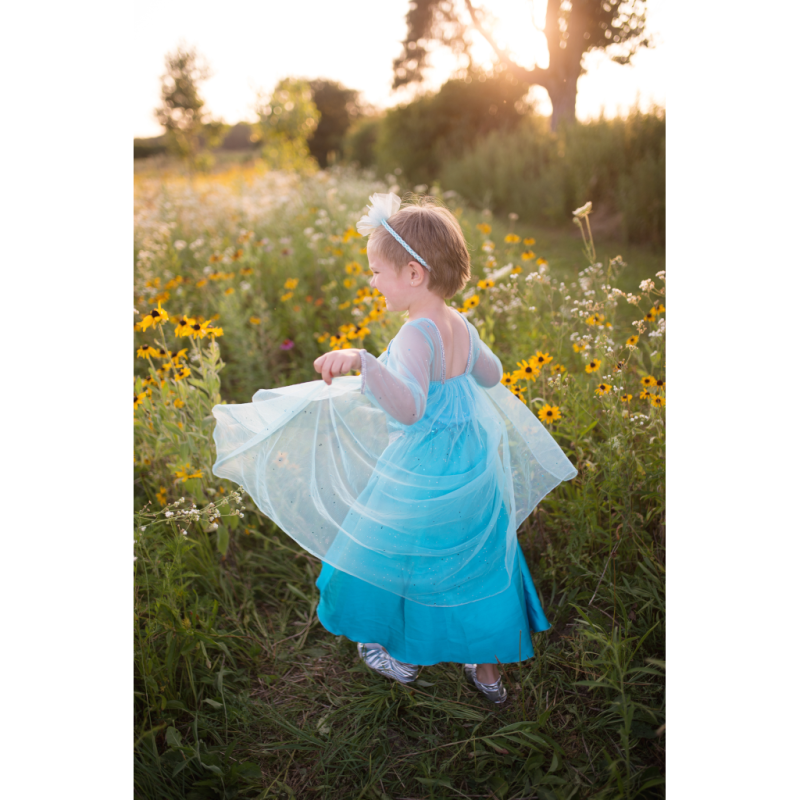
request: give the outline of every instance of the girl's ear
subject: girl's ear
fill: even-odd
[[[411,261],[407,264],[410,270],[410,276],[412,286],[417,286],[421,284],[424,278],[424,269],[417,261]]]

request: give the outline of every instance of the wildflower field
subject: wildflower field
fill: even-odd
[[[512,214],[499,219],[436,187],[400,187],[345,168],[291,175],[238,165],[218,174],[185,178],[176,172],[142,173],[135,178],[134,366],[135,796],[143,798],[542,798],[652,798],[664,796],[665,734],[665,277],[662,253],[606,254],[591,236],[591,203],[575,211],[575,236],[536,230]],[[272,524],[234,485],[213,478],[213,404],[249,401],[258,389],[319,379],[312,361],[326,350],[361,346],[378,356],[403,323],[369,286],[365,242],[353,228],[372,192],[406,189],[440,195],[460,221],[471,248],[473,279],[452,303],[469,317],[504,365],[503,383],[541,419],[578,469],[578,477],[550,493],[518,532],[552,629],[534,635],[535,660],[501,667],[510,699],[494,708],[465,679],[461,664],[424,666],[416,683],[406,686],[375,675],[359,662],[353,643],[327,633],[316,620],[318,561]]]

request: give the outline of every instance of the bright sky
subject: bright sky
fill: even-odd
[[[252,108],[257,89],[271,90],[282,77],[330,78],[362,92],[364,99],[382,108],[410,99],[410,92],[391,92],[392,61],[401,51],[400,43],[405,37],[409,0],[296,0],[292,2],[231,0],[225,5],[205,0],[138,0],[134,5],[134,72],[138,76],[132,102],[134,137],[156,136],[163,132],[151,113],[160,102],[160,77],[164,70],[164,56],[181,42],[195,46],[208,62],[214,75],[200,88],[211,113],[229,123],[254,119]],[[589,53],[584,62],[589,72],[578,81],[577,117],[584,119],[598,116],[603,108],[608,116],[635,106],[638,94],[640,105],[665,104],[666,54],[663,17],[664,0],[648,0],[648,20],[657,48],[639,51],[629,68],[612,63],[603,53]],[[533,25],[543,25],[546,0],[482,0],[482,5],[497,17],[496,35],[501,45],[507,45],[524,66],[547,66],[547,51],[543,36]],[[457,65],[449,50],[436,54],[427,86],[435,89],[447,79]],[[532,92],[541,113],[550,114],[550,104],[545,91],[537,86]],[[491,48],[479,37],[475,55],[488,66],[491,61]]]

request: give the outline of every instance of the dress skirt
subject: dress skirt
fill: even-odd
[[[377,642],[396,660],[418,665],[433,665],[441,662],[466,663],[514,663],[534,657],[530,631],[538,632],[551,628],[542,607],[523,553],[518,541],[508,588],[489,598],[456,606],[442,607],[422,605],[341,571],[324,562],[316,584],[321,594],[317,614],[321,624],[334,635],[342,635],[355,642]]]

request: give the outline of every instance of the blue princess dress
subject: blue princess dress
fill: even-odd
[[[321,595],[317,613],[325,629],[355,641],[381,643],[396,660],[414,664],[512,662],[534,656],[529,633],[549,628],[516,535],[518,527],[549,490],[578,473],[530,409],[501,384],[502,365],[462,314],[471,341],[465,373],[446,380],[443,340],[434,322],[424,318],[407,322],[378,359],[362,350],[361,377],[336,377],[328,387],[322,380],[257,392],[250,404],[215,406],[217,459],[212,473],[242,485],[263,512],[299,544],[324,562],[317,583]]]

